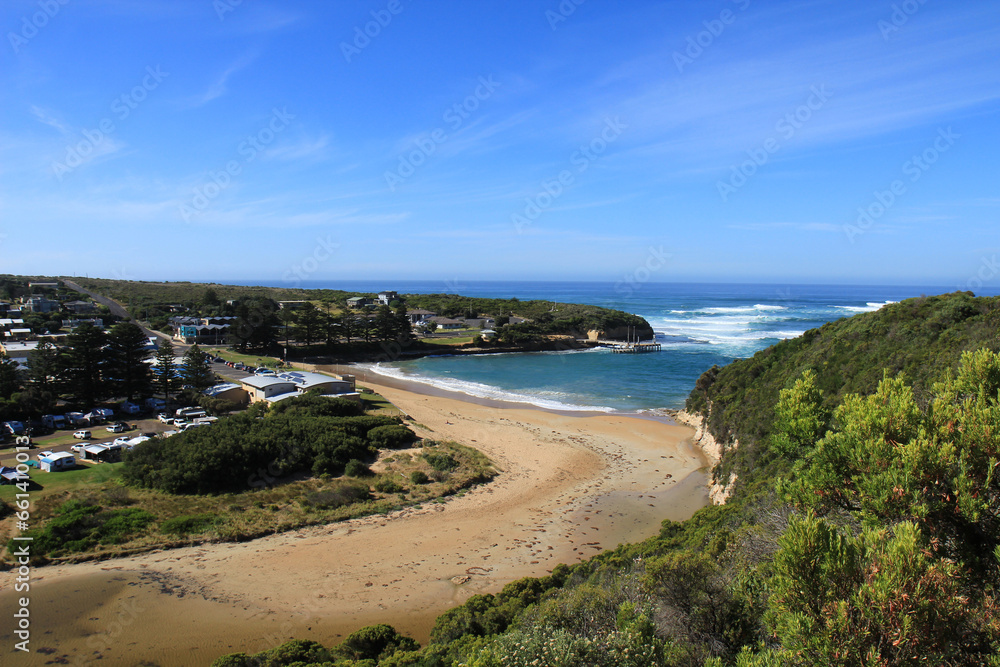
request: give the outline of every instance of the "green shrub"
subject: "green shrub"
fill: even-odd
[[[383,477],[376,481],[373,485],[376,491],[383,493],[396,493],[403,492],[404,488],[393,480],[392,479]]]
[[[430,452],[426,452],[422,456],[433,469],[444,472],[453,470],[459,466],[459,462],[450,455],[446,454]]]
[[[367,437],[370,443],[374,446],[380,449],[396,449],[403,448],[412,443],[416,440],[416,436],[411,430],[404,426],[400,425],[387,425],[373,428],[368,432]]]
[[[179,535],[183,536],[193,533],[201,533],[213,527],[219,520],[218,516],[211,514],[199,514],[201,515],[183,516],[176,517],[163,521],[160,525],[160,531],[164,533]]]
[[[372,476],[373,474],[368,465],[361,461],[356,459],[352,459],[345,465],[345,474],[350,477],[360,478]]]
[[[430,480],[426,473],[418,470],[411,472],[410,477],[411,483],[420,485],[428,483]]]
[[[367,485],[359,482],[347,480],[341,480],[330,488],[308,493],[301,502],[304,506],[322,510],[331,509],[366,500],[370,498],[370,491]]]

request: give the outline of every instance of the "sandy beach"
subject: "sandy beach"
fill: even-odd
[[[311,638],[329,645],[361,626],[384,621],[424,643],[438,614],[476,593],[495,592],[518,578],[544,575],[560,563],[574,563],[624,542],[639,541],[656,533],[662,519],[682,520],[707,503],[705,456],[690,443],[693,428],[625,415],[574,415],[462,400],[445,392],[419,393],[399,383],[366,376],[363,383],[383,394],[421,426],[414,429],[430,438],[455,440],[482,450],[502,472],[494,481],[443,503],[430,503],[388,515],[299,530],[240,544],[211,544],[95,563],[35,568],[31,581],[32,651],[30,656],[15,655],[3,664],[41,664],[64,657],[72,664],[85,664],[99,658],[102,665],[206,665],[219,655],[236,651],[257,652],[292,638]],[[0,573],[0,609],[15,609],[14,573]],[[2,636],[5,652],[16,641],[5,623]]]

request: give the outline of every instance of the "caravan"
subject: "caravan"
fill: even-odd
[[[42,418],[42,422],[45,427],[52,429],[64,429],[68,427],[68,423],[64,415],[44,415]]]

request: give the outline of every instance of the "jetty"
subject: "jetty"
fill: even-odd
[[[611,352],[616,353],[630,354],[641,353],[656,352],[661,350],[661,344],[655,341],[643,341],[631,342],[611,341],[597,340],[598,346],[610,349]]]

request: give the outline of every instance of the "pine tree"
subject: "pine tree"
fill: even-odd
[[[310,302],[306,302],[302,307],[296,318],[295,335],[297,339],[305,343],[307,346],[311,344],[321,329],[323,317],[321,312]]]
[[[23,375],[17,363],[2,352],[0,352],[0,399],[8,399],[12,397],[14,393],[19,392],[23,385]]]
[[[149,393],[152,385],[149,367],[146,362],[151,353],[147,350],[147,337],[142,328],[132,322],[121,322],[112,328],[108,336],[108,375],[115,394],[124,397],[130,402],[135,398]]]
[[[185,384],[190,385],[199,391],[211,386],[216,382],[208,363],[206,353],[201,350],[197,345],[193,345],[184,356],[184,360],[180,372]]]
[[[172,344],[169,340],[163,342],[159,347],[155,356],[156,371],[155,386],[159,393],[163,394],[165,401],[170,401],[170,395],[176,392],[179,388],[180,383],[176,375],[177,370],[175,360],[175,352]]]
[[[66,337],[67,347],[62,355],[65,371],[68,393],[80,408],[88,408],[109,395],[108,386],[105,378],[107,354],[107,337],[103,331],[86,321]]]

